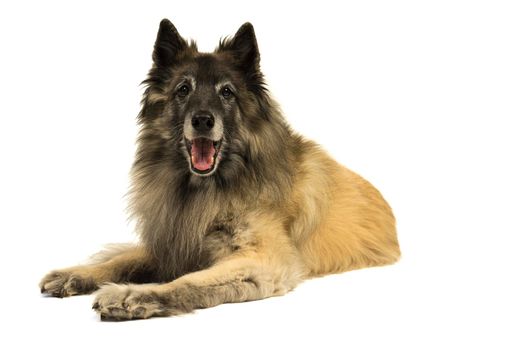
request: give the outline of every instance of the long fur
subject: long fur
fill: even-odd
[[[138,219],[138,232],[153,256],[161,262],[160,280],[170,280],[187,273],[207,267],[210,262],[202,259],[202,237],[216,219],[227,215],[227,211],[246,211],[246,204],[262,196],[269,196],[268,201],[278,203],[289,195],[294,173],[293,165],[296,158],[300,157],[299,137],[294,135],[282,116],[276,104],[270,97],[266,89],[262,74],[256,68],[248,78],[248,89],[239,100],[241,113],[250,123],[235,130],[238,138],[227,140],[230,146],[229,157],[222,163],[217,175],[210,179],[196,179],[187,172],[186,159],[179,154],[171,154],[177,140],[168,139],[168,147],[158,136],[167,125],[154,120],[166,111],[167,103],[164,98],[156,99],[155,95],[166,90],[169,80],[164,69],[153,67],[144,83],[146,87],[139,122],[141,126],[137,156],[132,172],[131,208],[132,216]],[[233,39],[224,39],[218,46],[216,53],[228,52],[233,43]],[[184,59],[192,59],[199,54],[192,42]]]
[[[282,294],[293,288],[304,278],[370,266],[377,266],[395,262],[400,256],[393,214],[388,204],[371,184],[332,159],[315,143],[305,140],[291,129],[268,92],[259,65],[259,53],[252,25],[244,24],[233,37],[223,39],[214,53],[199,53],[195,43],[184,40],[170,21],[163,20],[160,27],[153,55],[154,63],[144,84],[145,91],[138,120],[140,127],[136,157],[132,170],[132,186],[130,192],[130,213],[136,220],[140,244],[100,255],[96,263],[52,272],[41,281],[42,292],[56,296],[66,296],[91,292],[104,283],[153,282],[161,284],[138,286],[107,285],[99,292],[94,307],[104,317],[119,319],[142,318],[177,314],[222,303],[257,299]],[[224,131],[220,160],[215,172],[209,176],[197,176],[189,170],[187,149],[184,143],[184,120],[188,109],[175,97],[175,82],[183,78],[188,71],[193,73],[202,95],[195,108],[218,108]],[[234,102],[221,102],[210,87],[226,77],[236,87]]]

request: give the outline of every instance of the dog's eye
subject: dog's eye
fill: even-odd
[[[225,99],[230,98],[233,94],[230,88],[226,87],[224,87],[223,89],[222,87],[221,94]]]
[[[181,85],[177,90],[177,95],[180,97],[184,97],[188,95],[190,90],[188,85],[184,84],[185,85]]]

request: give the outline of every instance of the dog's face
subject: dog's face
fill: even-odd
[[[172,90],[169,94],[171,111],[174,123],[183,126],[183,146],[187,154],[188,164],[192,173],[199,176],[206,176],[214,173],[217,168],[222,157],[221,152],[222,145],[226,145],[225,137],[226,127],[230,133],[239,118],[239,108],[236,102],[239,88],[232,77],[232,73],[225,64],[220,62],[215,56],[197,56],[192,62],[181,65],[175,70],[172,85]]]
[[[160,25],[153,55],[154,65],[146,82],[148,86],[144,100],[144,108],[149,114],[142,112],[142,122],[158,131],[158,138],[163,138],[162,151],[178,161],[175,166],[182,166],[180,159],[185,161],[185,167],[192,175],[200,177],[211,176],[217,172],[222,162],[233,165],[245,156],[245,142],[241,141],[247,130],[255,130],[261,121],[260,113],[256,112],[265,96],[262,75],[259,70],[259,55],[253,28],[249,23],[242,26],[233,38],[222,41],[214,53],[199,53],[194,42],[190,44],[181,37],[171,22],[163,20]]]

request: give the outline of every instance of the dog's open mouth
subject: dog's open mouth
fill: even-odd
[[[191,170],[198,174],[204,175],[212,172],[215,168],[220,149],[222,142],[222,140],[216,141],[206,138],[201,137],[190,140],[186,139],[186,146],[190,156]]]

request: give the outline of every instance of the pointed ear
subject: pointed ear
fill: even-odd
[[[188,43],[181,37],[173,24],[167,19],[163,19],[160,24],[154,48],[153,57],[154,63],[159,67],[168,67],[175,63],[177,56],[186,49],[188,48]]]
[[[219,48],[220,51],[228,51],[232,52],[240,68],[241,68],[247,73],[253,73],[259,71],[259,65],[260,57],[254,29],[251,23],[247,22],[240,27],[232,39],[222,42]]]

